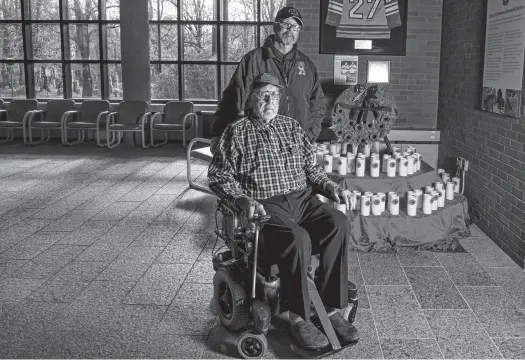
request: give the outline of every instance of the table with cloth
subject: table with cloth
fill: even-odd
[[[358,177],[354,174],[340,175],[333,173],[329,174],[330,178],[344,188],[363,192],[368,191],[375,193],[382,192],[386,193],[393,191],[399,195],[400,201],[399,215],[394,216],[388,212],[388,208],[380,216],[361,216],[359,211],[347,211],[347,217],[351,223],[351,235],[350,246],[353,250],[372,252],[393,252],[398,247],[409,247],[428,250],[453,252],[464,251],[458,240],[462,238],[470,236],[469,227],[470,221],[467,200],[463,195],[455,194],[454,200],[447,200],[444,207],[440,208],[428,215],[424,214],[421,208],[418,208],[416,216],[410,216],[406,215],[407,201],[407,191],[417,189],[421,189],[440,180],[435,170],[429,165],[422,161],[420,170],[413,174],[405,177],[396,176],[392,178],[381,172],[378,178],[373,178],[368,174],[363,177]]]

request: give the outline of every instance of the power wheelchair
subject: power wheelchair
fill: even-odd
[[[223,327],[232,333],[242,333],[237,342],[237,350],[242,357],[248,359],[262,358],[266,353],[268,346],[266,336],[273,318],[280,313],[281,306],[279,298],[280,279],[277,265],[259,261],[259,247],[258,240],[259,232],[270,217],[260,217],[253,219],[256,225],[255,230],[249,230],[244,225],[238,208],[222,199],[217,199],[216,215],[221,214],[223,219],[216,222],[216,235],[224,241],[225,246],[215,250],[212,257],[213,267],[216,272],[213,279],[214,292],[213,303]],[[335,333],[321,300],[315,284],[316,272],[320,259],[314,254],[311,258],[308,275],[310,300],[316,310],[312,320],[325,334],[330,342],[328,347],[314,351],[304,350],[294,343],[290,344],[291,350],[301,356],[308,358],[320,358],[354,344],[341,344]],[[210,189],[194,182],[191,176],[191,161],[194,157],[211,163],[212,156],[208,146],[194,149],[195,144],[210,145],[210,139],[196,138],[190,142],[187,151],[187,177],[190,188],[214,195]],[[356,285],[348,280],[348,294],[349,304],[343,311],[343,316],[352,323],[355,319],[358,305]],[[321,189],[313,187],[313,194],[321,195],[333,201],[337,201]]]
[[[277,265],[266,263],[259,253],[259,232],[268,220],[270,216],[258,216],[254,217],[255,229],[250,230],[243,226],[239,209],[219,198],[216,210],[222,214],[222,222],[217,224],[215,234],[225,242],[224,250],[218,249],[213,255],[213,267],[216,272],[213,279],[214,295],[213,301],[222,326],[231,332],[240,332],[244,330],[237,343],[237,349],[242,358],[262,358],[267,350],[266,335],[271,324],[272,317],[280,312],[279,290],[280,282]],[[315,310],[312,319],[325,334],[330,342],[329,347],[314,351],[302,349],[292,341],[291,350],[304,357],[311,358],[322,357],[353,344],[341,344],[335,333],[321,300],[315,284],[316,272],[319,262],[318,255],[312,255],[308,275],[310,300]],[[348,281],[349,305],[343,310],[343,316],[351,322],[355,319],[358,303],[356,285]]]

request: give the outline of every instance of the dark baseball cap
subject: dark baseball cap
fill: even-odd
[[[303,26],[304,25],[302,19],[302,17],[299,11],[293,7],[282,7],[278,12],[275,19],[275,22],[281,22],[286,19],[292,17],[298,21],[301,26]]]
[[[284,89],[284,88],[280,83],[279,79],[273,75],[272,75],[268,73],[263,73],[256,76],[253,81],[252,90],[254,91],[260,88],[270,84],[276,86],[280,89]]]

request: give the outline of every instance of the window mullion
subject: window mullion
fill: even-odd
[[[62,84],[63,96],[67,99],[72,98],[72,85],[71,66],[69,63],[65,63],[65,60],[69,60],[71,58],[70,54],[69,33],[69,26],[63,22],[67,17],[67,10],[68,12],[67,4],[67,0],[59,0],[59,10],[60,30],[61,42],[62,80]]]
[[[178,58],[178,67],[177,65],[178,77],[179,100],[182,100],[184,98],[183,79],[183,74],[181,61],[183,58],[183,51],[182,47],[183,35],[183,31],[182,26],[180,21],[181,19],[182,8],[181,3],[183,1],[177,1],[177,36]],[[159,46],[161,45],[159,38]]]
[[[26,97],[29,99],[33,99],[36,97],[36,93],[34,77],[34,68],[33,64],[28,61],[33,59],[32,48],[32,40],[31,25],[29,21],[30,15],[30,0],[21,0],[22,20],[23,52],[24,50],[24,65],[26,88]]]

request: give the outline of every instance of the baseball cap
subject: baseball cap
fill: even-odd
[[[304,26],[302,19],[302,17],[299,11],[293,7],[282,7],[278,12],[275,19],[275,22],[279,22],[291,17],[292,17],[298,21],[301,26]]]
[[[254,91],[269,84],[279,87],[280,90],[284,89],[284,88],[280,83],[278,78],[268,73],[263,73],[258,75],[254,78],[252,87],[253,86],[252,90]]]

